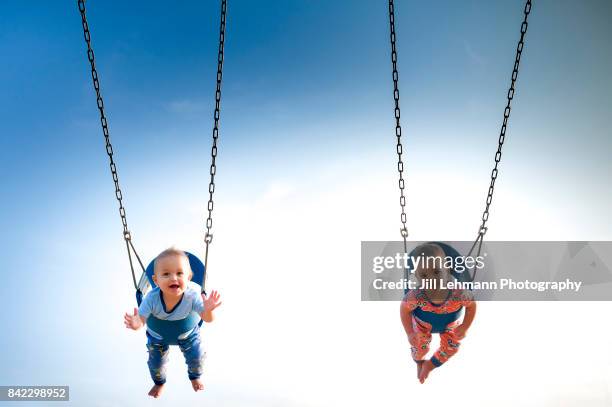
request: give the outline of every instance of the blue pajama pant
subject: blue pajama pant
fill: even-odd
[[[188,376],[190,380],[198,379],[202,374],[205,355],[201,347],[200,331],[197,327],[186,339],[178,340],[178,345],[185,358],[188,369]],[[147,339],[148,337],[147,347],[149,355],[148,361],[148,365],[151,377],[155,384],[160,385],[166,383],[166,366],[168,359],[169,345],[162,340],[153,337],[147,331]]]

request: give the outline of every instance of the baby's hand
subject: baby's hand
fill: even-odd
[[[212,311],[221,305],[222,303],[220,300],[220,294],[215,290],[214,290],[209,294],[211,295],[207,296],[203,293],[202,294],[202,298],[204,302],[204,309],[209,312]]]
[[[133,315],[126,313],[124,317],[124,321],[126,328],[136,330],[140,329],[143,325],[143,321],[142,320],[138,314],[138,312],[137,308],[134,308]]]

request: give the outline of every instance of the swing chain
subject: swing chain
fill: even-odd
[[[389,11],[390,33],[391,47],[392,75],[394,86],[394,101],[395,107],[394,111],[395,121],[395,134],[397,139],[396,150],[398,157],[398,166],[399,180],[401,215],[402,226],[400,230],[404,243],[406,249],[406,240],[408,236],[408,232],[406,224],[407,219],[406,215],[405,206],[406,201],[404,193],[405,182],[403,176],[404,163],[402,159],[403,149],[401,138],[402,134],[400,120],[400,108],[399,99],[400,97],[398,85],[399,77],[397,66],[396,37],[395,27],[394,4],[394,0],[389,0]]]
[[[507,94],[507,104],[504,110],[503,122],[501,128],[498,143],[498,148],[495,155],[495,164],[491,174],[491,180],[487,195],[485,209],[482,216],[482,222],[479,228],[477,240],[482,240],[488,229],[486,226],[489,216],[489,211],[493,196],[495,184],[498,174],[498,166],[500,162],[502,154],[502,149],[505,139],[507,126],[511,110],[511,102],[514,96],[515,88],[515,84],[518,74],[521,57],[524,45],[524,39],[528,26],[527,18],[531,10],[531,0],[527,0],[524,9],[524,17],[520,31],[521,35],[517,47],[515,61],[513,68],[510,87]]]
[[[119,212],[123,228],[123,237],[125,241],[127,249],[134,286],[138,290],[130,249],[133,251],[144,272],[144,267],[131,241],[132,236],[128,228],[126,212],[123,202],[123,195],[120,187],[117,169],[115,164],[112,145],[110,139],[108,124],[104,109],[104,104],[101,93],[100,87],[99,76],[96,69],[94,52],[91,43],[91,36],[86,16],[85,0],[79,0],[77,1],[82,20],[82,25],[87,48],[87,56],[91,66],[91,74],[94,88],[96,93],[97,105],[100,115],[100,120],[105,140],[105,147],[109,160],[109,164],[115,188],[115,196],[119,205]]]
[[[122,192],[120,188],[118,175],[113,153],[113,148],[110,139],[108,124],[104,110],[104,104],[100,89],[99,77],[96,69],[94,52],[91,45],[91,37],[86,17],[85,0],[78,0],[78,6],[81,14],[85,40],[87,45],[87,54],[91,67],[91,73],[97,100],[97,104],[100,114],[100,119],[105,140],[105,144],[106,152],[109,158],[109,163],[113,181],[115,186],[115,196],[119,204],[119,211],[123,228],[123,236],[126,241],[131,239],[131,235],[129,231],[127,223],[126,212],[122,202],[123,196]]]
[[[495,184],[498,174],[498,166],[500,162],[502,153],[502,149],[505,139],[506,131],[511,109],[511,102],[514,96],[516,79],[517,79],[520,61],[524,45],[524,39],[528,26],[527,18],[531,10],[531,0],[526,0],[524,11],[524,17],[520,31],[521,35],[516,50],[516,55],[511,78],[511,84],[507,94],[507,103],[505,108],[503,121],[498,142],[498,148],[495,155],[495,164],[491,174],[491,180],[487,196],[485,209],[482,216],[482,222],[479,228],[477,236],[467,256],[471,256],[474,250],[476,249],[475,257],[479,257],[482,249],[484,237],[488,229],[486,225],[489,217],[489,211],[493,196]],[[475,281],[477,268],[474,268],[471,277],[471,281]]]
[[[217,142],[219,134],[220,104],[221,100],[221,91],[224,56],[224,46],[225,38],[226,18],[227,0],[221,0],[221,7],[220,30],[219,38],[218,59],[216,82],[214,120],[214,125],[212,134],[213,140],[211,151],[210,180],[208,191],[209,197],[207,207],[208,213],[208,217],[206,221],[206,229],[204,241],[206,246],[205,253],[205,270],[208,271],[207,266],[208,254],[209,246],[212,241],[213,236],[211,232],[212,224],[212,212],[214,207],[213,196],[215,188],[214,180],[216,173]]]

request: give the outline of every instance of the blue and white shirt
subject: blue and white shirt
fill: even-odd
[[[187,318],[193,311],[199,314],[204,311],[204,304],[200,293],[201,291],[199,286],[193,282],[189,282],[181,299],[171,310],[167,310],[164,301],[161,290],[157,287],[150,291],[144,298],[138,309],[138,314],[146,319],[151,315],[159,319],[172,321]],[[147,332],[157,339],[163,339],[162,336],[147,327]],[[197,325],[194,329],[179,335],[178,339],[184,339],[195,330],[199,327]]]

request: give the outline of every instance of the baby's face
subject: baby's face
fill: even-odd
[[[444,252],[440,252],[435,255],[435,261],[431,258],[427,268],[424,264],[419,266],[415,271],[416,277],[420,280],[444,279],[446,280],[451,271],[444,267]]]
[[[155,273],[153,279],[163,293],[172,296],[179,296],[183,294],[191,277],[191,271],[188,259],[181,256],[168,256],[157,260],[157,268]]]
[[[444,278],[446,274],[445,269],[431,268],[419,267],[415,272],[418,279],[421,280],[428,280]]]

